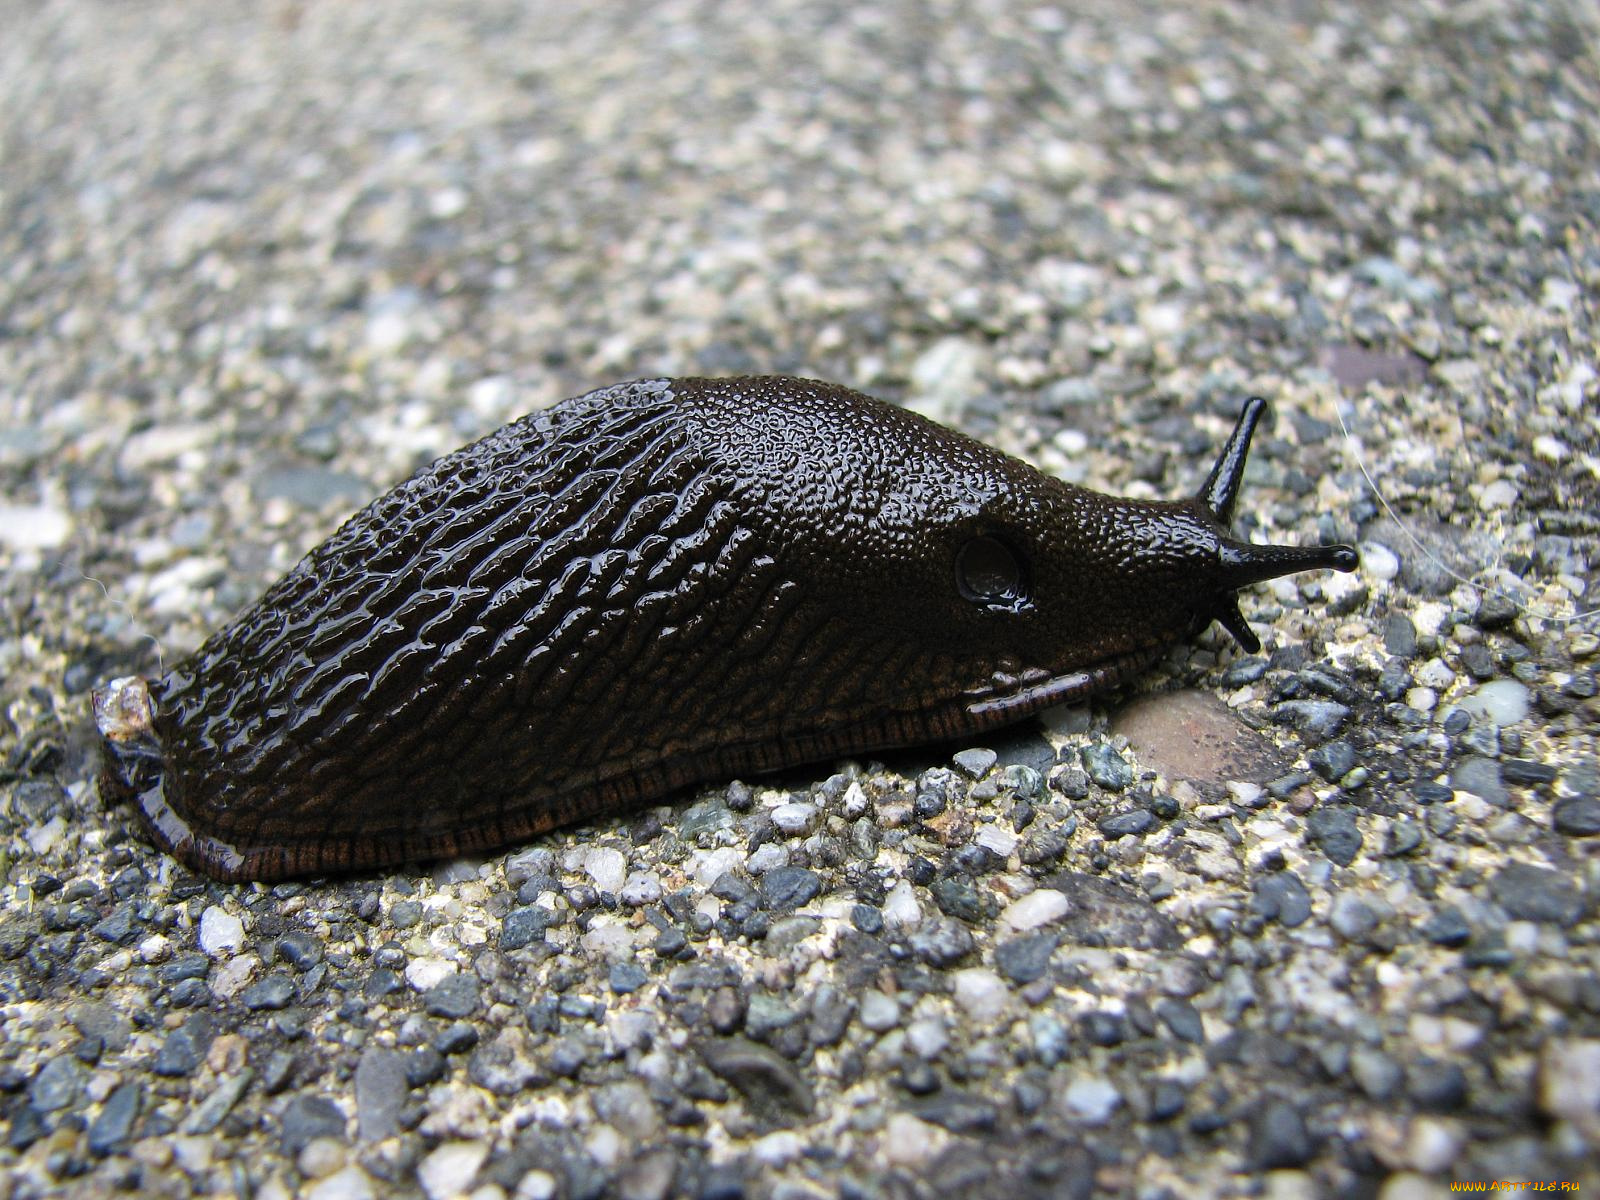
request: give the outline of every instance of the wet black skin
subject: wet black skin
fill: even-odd
[[[650,380],[601,390],[521,420],[435,463],[361,511],[188,660],[155,681],[120,680],[95,697],[105,751],[102,790],[134,801],[157,842],[193,868],[226,880],[253,880],[376,867],[496,848],[599,813],[657,800],[694,783],[981,732],[1129,677],[1163,649],[1217,619],[1251,649],[1257,645],[1233,598],[1241,586],[1299,570],[1355,566],[1349,547],[1251,547],[1227,532],[1259,401],[1250,401],[1203,492],[1185,502],[1133,502],[1073,487],[926,419],[832,384],[790,378]]]

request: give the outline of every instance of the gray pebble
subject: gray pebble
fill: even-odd
[[[1159,822],[1155,815],[1147,809],[1140,808],[1119,813],[1105,818],[1098,822],[1097,827],[1104,836],[1112,840],[1126,836],[1141,836],[1158,826]]]
[[[804,905],[817,896],[821,890],[821,880],[815,873],[805,868],[784,866],[772,869],[763,876],[760,885],[766,907],[776,912],[787,912]]]
[[[1047,931],[1021,935],[999,943],[994,950],[995,967],[1005,978],[1018,985],[1032,982],[1046,975],[1050,960],[1059,942],[1058,936],[1052,932]]]
[[[1378,928],[1379,918],[1376,912],[1360,898],[1351,892],[1341,892],[1334,900],[1329,913],[1329,924],[1346,942],[1364,942]]]
[[[279,1126],[282,1153],[292,1160],[312,1140],[325,1137],[344,1141],[346,1121],[343,1112],[333,1100],[320,1096],[301,1094],[292,1098],[283,1110]]]
[[[28,1089],[30,1102],[39,1112],[51,1112],[72,1106],[78,1099],[87,1080],[86,1068],[73,1056],[62,1054],[48,1059],[33,1078]]]
[[[1552,819],[1555,830],[1570,837],[1591,837],[1600,835],[1600,799],[1583,796],[1575,796],[1559,801],[1553,808]]]
[[[240,994],[240,1001],[248,1008],[255,1010],[281,1010],[289,1004],[294,994],[294,983],[286,974],[274,973],[244,989]]]
[[[956,767],[973,780],[981,779],[997,763],[999,756],[995,751],[985,748],[974,747],[959,751],[952,757]]]
[[[648,973],[638,964],[630,962],[614,963],[609,972],[608,985],[615,994],[626,994],[636,991],[648,982]]]
[[[1307,839],[1332,861],[1341,866],[1349,866],[1360,851],[1364,840],[1357,826],[1354,812],[1346,805],[1321,806],[1308,815],[1306,822]]]
[[[168,1034],[151,1067],[156,1074],[169,1077],[181,1077],[191,1075],[199,1066],[209,1048],[213,1033],[211,1019],[205,1014],[197,1014]]]
[[[1510,796],[1502,781],[1502,769],[1500,763],[1491,759],[1477,756],[1470,756],[1459,761],[1452,769],[1450,777],[1451,786],[1456,790],[1471,792],[1489,803],[1504,807],[1510,802]]]
[[[1307,1164],[1315,1153],[1315,1144],[1298,1109],[1288,1100],[1268,1097],[1255,1109],[1250,1128],[1250,1149],[1253,1165],[1259,1170],[1273,1170],[1299,1168]]]
[[[1253,909],[1268,920],[1275,920],[1286,928],[1294,928],[1304,923],[1312,914],[1311,898],[1304,885],[1294,872],[1286,870],[1264,875],[1255,885]]]
[[[815,1100],[811,1087],[794,1065],[770,1048],[744,1038],[729,1038],[704,1041],[696,1045],[699,1055],[711,1071],[738,1090],[753,1108],[771,1117],[784,1115],[809,1116],[815,1109]]]
[[[1566,927],[1576,924],[1586,910],[1586,897],[1574,879],[1562,872],[1525,863],[1512,863],[1501,869],[1494,878],[1491,887],[1493,898],[1514,919],[1553,923]]]
[[[1274,721],[1297,729],[1309,742],[1320,743],[1333,737],[1349,719],[1352,710],[1346,705],[1328,700],[1288,700],[1274,706],[1271,714]]]
[[[103,1103],[100,1111],[88,1127],[86,1139],[90,1152],[99,1157],[123,1151],[129,1142],[134,1124],[138,1117],[142,1101],[142,1088],[138,1082],[130,1081],[121,1084],[113,1090]]]
[[[445,978],[428,990],[424,997],[424,1009],[432,1015],[456,1019],[468,1017],[477,1009],[479,1002],[479,983],[475,976],[464,973],[456,973]]]
[[[1124,790],[1134,782],[1135,776],[1133,769],[1117,751],[1107,743],[1096,743],[1080,749],[1080,760],[1090,779],[1101,788],[1114,792]]]

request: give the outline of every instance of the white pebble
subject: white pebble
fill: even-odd
[[[998,824],[987,824],[980,827],[974,837],[974,842],[1003,859],[1008,858],[1015,850],[1018,840],[1014,833]]]
[[[1061,919],[1071,911],[1071,904],[1066,895],[1054,889],[1041,888],[1012,902],[1000,915],[1000,922],[1003,928],[1016,932],[1028,931]]]
[[[1600,1039],[1554,1039],[1543,1047],[1539,1069],[1539,1106],[1547,1115],[1572,1121],[1581,1126],[1594,1124],[1600,1111]]]
[[[798,1158],[805,1148],[805,1143],[798,1134],[791,1130],[778,1130],[761,1138],[752,1145],[752,1157],[762,1164],[773,1167],[782,1167]]]
[[[869,804],[868,797],[858,782],[852,782],[843,794],[842,801],[842,813],[846,819],[853,820],[860,818],[867,812]]]
[[[936,1059],[949,1045],[948,1031],[943,1020],[936,1017],[925,1017],[912,1022],[906,1030],[906,1039],[911,1048],[921,1057],[928,1060]]]
[[[880,991],[870,989],[861,998],[858,1015],[862,1026],[874,1032],[884,1032],[895,1027],[899,1022],[900,1016],[898,1004],[890,997]]]
[[[1010,1002],[1009,988],[996,973],[986,968],[968,968],[953,973],[954,1001],[976,1022],[992,1022],[1003,1014]]]
[[[221,963],[211,977],[210,986],[213,995],[221,999],[228,999],[235,995],[246,986],[259,965],[259,958],[254,954],[244,953],[231,958]]]
[[[374,1200],[373,1180],[359,1166],[349,1166],[321,1180],[304,1194],[307,1200]]]
[[[722,847],[713,850],[697,851],[690,856],[688,870],[700,887],[709,889],[722,875],[741,866],[745,858],[744,852],[739,847]]]
[[[514,1200],[552,1200],[557,1191],[557,1182],[554,1176],[545,1170],[534,1169],[527,1172],[520,1180],[514,1193]]]
[[[1427,661],[1416,670],[1415,679],[1419,685],[1432,688],[1436,691],[1446,690],[1455,681],[1456,675],[1441,659],[1435,658]]]
[[[1458,1128],[1437,1119],[1424,1117],[1413,1122],[1408,1140],[1407,1149],[1411,1164],[1417,1170],[1428,1173],[1442,1173],[1458,1159],[1462,1149],[1461,1135]]]
[[[817,822],[818,810],[815,805],[807,803],[784,803],[771,810],[771,817],[778,830],[789,836],[797,836],[811,832]]]
[[[201,917],[198,936],[200,946],[205,953],[214,958],[237,952],[245,945],[245,934],[243,924],[240,918],[229,913],[219,906],[213,905],[205,909]]]
[[[786,847],[772,843],[767,843],[749,855],[745,865],[750,874],[759,875],[788,864],[789,852]]]
[[[1367,542],[1360,545],[1361,566],[1375,578],[1382,581],[1391,581],[1397,576],[1400,565],[1397,555],[1387,546],[1377,542]]]
[[[1437,694],[1433,689],[1424,687],[1413,687],[1407,691],[1405,699],[1408,706],[1419,712],[1426,713],[1432,712],[1437,703]]]
[[[619,898],[625,904],[632,907],[638,907],[657,902],[662,896],[662,887],[659,877],[655,872],[637,871],[627,876],[620,891]]]
[[[60,845],[66,832],[65,819],[57,815],[43,825],[30,829],[25,836],[35,854],[42,857],[48,855]]]
[[[1484,684],[1459,702],[1458,707],[1472,715],[1484,717],[1498,727],[1515,724],[1527,716],[1531,706],[1531,694],[1526,686],[1515,680],[1495,680]]]
[[[1095,1125],[1102,1124],[1109,1119],[1121,1102],[1121,1097],[1115,1086],[1105,1079],[1080,1077],[1074,1080],[1063,1093],[1063,1103],[1069,1115],[1088,1124]]]
[[[62,510],[44,505],[0,505],[0,543],[15,551],[37,551],[55,548],[66,542],[71,535],[72,523],[69,514]]]
[[[434,957],[422,957],[413,959],[407,963],[404,974],[407,982],[417,992],[426,992],[450,976],[457,972],[456,965],[445,959]]]
[[[1502,479],[1494,481],[1483,488],[1479,500],[1481,509],[1487,511],[1510,508],[1519,498],[1519,490],[1511,481]]]
[[[885,1125],[881,1146],[884,1159],[892,1165],[914,1167],[928,1162],[943,1149],[949,1138],[945,1131],[908,1113],[901,1112],[891,1116]]]
[[[884,919],[887,926],[896,929],[903,929],[916,926],[921,922],[922,914],[911,883],[902,879],[890,889],[883,906]]]
[[[626,858],[619,850],[603,847],[590,847],[583,854],[583,867],[601,891],[615,894],[621,889],[626,876]]]
[[[427,1156],[417,1168],[417,1177],[430,1200],[451,1200],[467,1189],[487,1156],[489,1148],[485,1143],[457,1141],[444,1143]]]

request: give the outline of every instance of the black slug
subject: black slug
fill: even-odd
[[[385,866],[500,847],[553,827],[661,797],[697,782],[977,733],[1124,679],[1215,618],[1251,651],[1259,646],[1237,607],[1236,589],[1297,570],[1355,567],[1352,548],[1252,546],[1232,539],[1228,527],[1262,400],[1250,400],[1201,493],[1181,502],[1131,501],[1079,489],[921,417],[836,385],[790,378],[648,380],[603,389],[524,418],[436,462],[356,514],[229,626],[159,679],[119,678],[93,698],[103,747],[102,792],[134,801],[155,840],[187,865],[225,881]]]

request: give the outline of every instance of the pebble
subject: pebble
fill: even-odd
[[[469,1017],[479,1006],[479,984],[475,977],[462,973],[453,973],[442,979],[427,990],[423,998],[425,1010],[432,1015],[457,1019]]]
[[[292,1098],[284,1108],[279,1123],[279,1132],[283,1153],[290,1158],[297,1157],[312,1140],[319,1138],[331,1138],[342,1141],[345,1135],[346,1119],[344,1113],[334,1101],[326,1097],[308,1094],[301,1094]]]
[[[794,867],[777,867],[762,876],[760,887],[766,906],[775,912],[790,912],[808,903],[821,892],[821,880],[815,873],[806,868]]]
[[[1552,823],[1557,832],[1574,837],[1589,837],[1600,836],[1600,799],[1589,797],[1571,797],[1557,802],[1552,811]]]
[[[214,958],[237,953],[245,946],[245,934],[242,919],[213,904],[203,911],[199,925],[199,945],[204,952]]]
[[[1397,577],[1400,567],[1400,561],[1394,552],[1383,543],[1369,541],[1361,543],[1359,547],[1362,568],[1376,579],[1386,582],[1391,581]]]
[[[1379,915],[1359,897],[1349,892],[1341,892],[1335,899],[1329,913],[1329,925],[1347,942],[1364,942],[1378,929]]]
[[[1450,786],[1457,791],[1469,792],[1498,807],[1509,805],[1510,795],[1503,783],[1501,764],[1495,760],[1476,756],[1469,756],[1456,763],[1450,774]]]
[[[1513,919],[1553,923],[1565,927],[1574,925],[1585,913],[1587,905],[1584,893],[1571,877],[1555,870],[1526,863],[1514,862],[1500,869],[1493,878],[1491,892],[1495,900]]]
[[[994,950],[994,960],[997,970],[1014,984],[1026,984],[1041,978],[1046,974],[1052,954],[1060,941],[1054,933],[1044,932],[1024,935],[999,943]]]
[[[1131,786],[1135,778],[1134,770],[1115,749],[1106,743],[1097,743],[1083,748],[1080,752],[1080,761],[1092,781],[1099,786],[1110,791],[1119,792]]]
[[[489,1146],[483,1142],[465,1141],[447,1141],[435,1148],[418,1164],[416,1177],[429,1200],[452,1200],[465,1192],[477,1175],[489,1152]]]
[[[1018,933],[1036,929],[1054,922],[1066,916],[1071,910],[1071,903],[1063,893],[1051,888],[1039,888],[1011,902],[1000,914],[999,923],[1002,928]]]
[[[87,1073],[83,1065],[75,1057],[60,1055],[47,1060],[34,1077],[28,1088],[30,1101],[36,1110],[46,1113],[69,1107],[76,1103],[86,1083]]]
[[[1300,878],[1291,871],[1282,871],[1262,877],[1256,884],[1254,908],[1264,917],[1276,921],[1286,928],[1295,928],[1309,919],[1312,913],[1311,898]]]
[[[971,779],[976,780],[983,778],[997,763],[999,756],[995,751],[985,748],[969,748],[957,752],[953,757],[953,761],[957,768]]]
[[[304,1193],[305,1200],[375,1200],[377,1195],[373,1179],[358,1166],[351,1165],[338,1170],[319,1180]]]
[[[808,803],[784,803],[772,809],[770,815],[773,823],[782,834],[791,837],[803,836],[812,832],[816,827],[819,817],[819,810],[816,805]]]
[[[636,871],[626,876],[619,893],[619,898],[625,905],[636,908],[656,903],[662,898],[662,887],[658,873],[651,871]]]
[[[405,1055],[397,1051],[374,1046],[364,1050],[356,1068],[354,1086],[359,1136],[363,1142],[378,1141],[393,1136],[400,1131],[399,1117],[409,1089]]]
[[[582,852],[582,867],[600,891],[615,894],[621,890],[626,878],[627,859],[619,850],[606,847],[591,847]]]
[[[1069,1117],[1089,1126],[1103,1125],[1110,1120],[1122,1102],[1121,1094],[1110,1080],[1096,1077],[1078,1076],[1069,1083],[1062,1093],[1063,1108]]]
[[[970,1019],[980,1024],[995,1022],[1009,1007],[1010,993],[1004,981],[994,972],[986,968],[966,968],[952,973],[952,982],[955,1001]]]
[[[774,1116],[769,1106],[774,1105],[792,1115],[808,1116],[815,1110],[815,1098],[810,1085],[796,1067],[771,1048],[744,1038],[729,1038],[703,1042],[697,1048],[700,1056],[711,1071],[739,1090],[752,1105]],[[882,993],[867,992],[867,997]]]
[[[1532,694],[1529,688],[1516,680],[1500,679],[1485,683],[1459,701],[1456,707],[1472,716],[1484,719],[1499,727],[1514,725],[1528,717],[1532,707]]]
[[[87,1131],[86,1142],[91,1153],[100,1157],[125,1151],[142,1104],[142,1087],[137,1081],[128,1081],[116,1087],[106,1098]]]
[[[1363,838],[1357,825],[1354,812],[1345,805],[1319,807],[1308,816],[1306,822],[1307,840],[1316,846],[1329,859],[1340,866],[1351,866],[1363,846]]]
[[[1300,1112],[1289,1102],[1268,1098],[1256,1108],[1250,1124],[1250,1147],[1252,1163],[1259,1170],[1277,1170],[1304,1167],[1315,1154],[1315,1146]]]
[[[872,990],[864,993],[860,1000],[858,1018],[862,1026],[874,1032],[881,1033],[898,1026],[900,1019],[900,1008],[892,998],[879,991]]]

